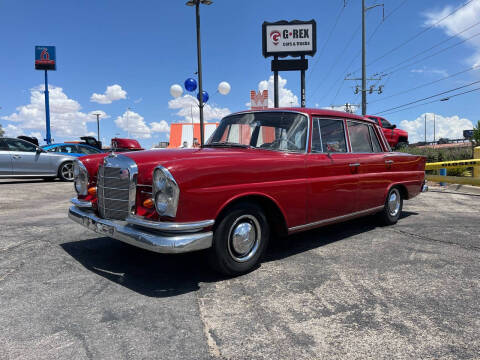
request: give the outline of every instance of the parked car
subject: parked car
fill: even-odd
[[[85,144],[75,143],[57,143],[59,144],[43,145],[42,147],[45,151],[55,153],[68,155],[76,157],[79,157],[87,155],[103,153],[103,151],[91,146]]]
[[[66,155],[51,153],[25,140],[13,138],[0,138],[0,178],[18,178],[22,177],[33,178],[42,178],[51,180],[58,177],[62,180],[67,181],[73,181],[73,163],[75,157]]]
[[[400,217],[404,200],[413,198],[424,189],[425,165],[426,158],[422,156],[391,152],[379,126],[369,119],[347,113],[317,109],[274,109],[266,111],[250,111],[233,114],[224,118],[205,146],[199,149],[167,149],[163,151],[146,151],[93,155],[80,158],[75,162],[75,188],[78,195],[69,211],[69,217],[76,222],[96,232],[142,248],[161,253],[178,253],[208,249],[211,263],[218,270],[226,274],[235,275],[250,271],[258,264],[270,239],[370,214],[378,214],[385,224],[395,224]]]
[[[392,149],[400,149],[404,147],[408,146],[408,133],[404,130],[396,128],[396,125],[391,124],[389,121],[382,117],[377,116],[367,115],[368,118],[372,120],[378,125],[380,126],[389,144]]]
[[[115,152],[137,151],[145,150],[141,146],[138,141],[134,139],[124,138],[112,138],[111,143],[111,150]]]

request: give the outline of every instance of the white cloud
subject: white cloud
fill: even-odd
[[[431,69],[424,67],[422,68],[416,69],[412,69],[411,72],[414,73],[427,74],[440,75],[443,77],[444,77],[448,76],[448,72],[446,70],[442,69]]]
[[[425,114],[427,119],[427,142],[433,141],[434,125],[434,117],[435,119],[435,137],[437,140],[441,138],[458,139],[463,138],[463,130],[469,129],[473,129],[473,124],[469,119],[461,118],[457,115],[447,117],[438,114],[428,113],[421,115],[414,120],[402,120],[399,127],[409,133],[409,142],[414,143],[425,140]]]
[[[192,116],[194,122],[199,122],[199,113],[198,100],[191,95],[187,94],[186,95],[173,99],[168,102],[168,107],[171,109],[179,109],[179,111],[175,114],[184,118],[182,121],[187,122],[192,122]],[[213,106],[207,103],[208,104],[204,104],[204,121],[219,120],[232,112],[227,108],[221,108]]]
[[[448,36],[451,36],[460,32],[477,22],[480,15],[480,0],[475,0],[459,10],[439,23],[436,27],[443,29]],[[431,26],[446,16],[454,10],[454,6],[447,6],[439,11],[431,11],[425,14],[427,19],[425,23],[426,26]],[[478,36],[466,41],[466,43],[473,47],[476,53],[468,60],[474,65],[480,64],[480,38]],[[477,33],[479,30],[474,27],[466,31],[458,36],[462,39],[466,39],[471,37]]]
[[[127,132],[134,137],[143,139],[151,137],[151,129],[146,123],[143,117],[139,114],[131,110],[127,110],[122,116],[118,116],[115,123],[119,128]]]
[[[92,114],[93,112],[88,113],[81,112],[81,105],[75,100],[71,99],[64,93],[62,88],[50,85],[49,89],[50,109],[50,116],[52,137],[75,138],[92,134],[87,131],[86,123],[96,121],[96,119]],[[16,123],[7,125],[6,129],[9,135],[18,134],[24,134],[34,131],[45,133],[45,112],[44,85],[40,85],[31,89],[30,104],[24,105],[17,107],[16,112],[1,118],[5,120]],[[104,118],[109,116],[105,112],[99,111]],[[40,135],[39,139],[43,138]]]
[[[149,124],[152,132],[168,133],[170,132],[170,128],[168,124],[165,120],[161,120],[160,122],[152,122]]]
[[[323,107],[323,109],[338,111],[347,112],[347,106],[349,111],[349,112],[356,113],[360,107],[359,105],[353,104],[344,104],[346,105],[335,106],[331,106]]]
[[[106,90],[104,94],[100,94],[94,93],[91,96],[90,101],[102,104],[109,104],[113,102],[114,101],[122,99],[126,99],[127,91],[123,90],[121,86],[117,84],[113,84],[115,85],[107,86]]]
[[[287,80],[283,78],[279,75],[278,85],[279,91],[279,107],[294,107],[299,106],[298,96],[294,95],[292,91],[286,88]],[[258,91],[268,90],[268,99],[269,107],[274,107],[274,77],[275,76],[271,75],[268,80],[263,80],[259,82],[258,87]],[[250,106],[249,102],[246,106]]]

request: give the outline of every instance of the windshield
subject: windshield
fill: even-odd
[[[306,144],[308,124],[307,116],[297,113],[273,111],[271,112],[262,112],[238,114],[224,118],[206,145],[212,147],[216,146],[229,147],[250,147],[281,151],[303,152],[306,148]]]

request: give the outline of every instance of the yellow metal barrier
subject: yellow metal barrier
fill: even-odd
[[[480,186],[480,178],[468,177],[445,176],[438,175],[426,175],[426,178],[428,181],[441,182],[459,184],[463,184]]]
[[[473,177],[459,177],[453,176],[431,175],[426,175],[426,180],[445,183],[466,184],[480,186],[480,147],[474,147],[474,159],[469,160],[449,161],[445,162],[427,163],[424,170],[434,170],[445,169],[464,168],[473,167]]]
[[[426,170],[436,170],[444,168],[450,169],[453,168],[472,167],[476,167],[480,166],[480,158],[476,159],[467,160],[449,161],[445,162],[427,163],[425,169]]]

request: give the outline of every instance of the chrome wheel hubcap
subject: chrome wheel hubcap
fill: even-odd
[[[254,216],[248,215],[243,215],[237,219],[232,225],[229,232],[228,246],[228,250],[231,256],[235,261],[242,262],[248,261],[250,259],[256,254],[261,240],[261,231],[259,222]]]
[[[61,171],[63,177],[68,180],[73,180],[74,176],[73,169],[73,164],[64,164]]]
[[[392,217],[397,216],[400,210],[401,198],[399,193],[397,189],[394,189],[390,194],[388,200],[388,207],[389,213]]]

